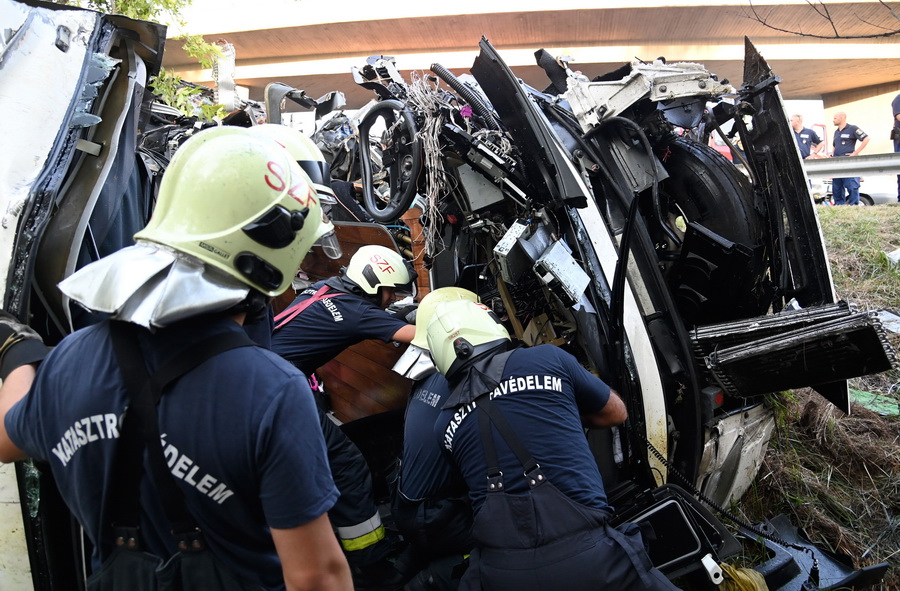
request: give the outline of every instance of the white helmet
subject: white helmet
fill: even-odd
[[[269,296],[279,295],[289,286],[302,260],[314,242],[323,235],[333,231],[333,226],[322,214],[320,203],[306,176],[285,150],[246,129],[233,126],[220,126],[197,133],[178,149],[163,177],[155,210],[147,226],[135,235],[135,239],[159,243],[192,256]]]
[[[270,138],[282,145],[300,166],[310,179],[314,188],[321,198],[334,202],[336,198],[330,184],[331,180],[330,166],[324,157],[321,151],[313,141],[298,130],[281,124],[261,124],[249,128],[253,133]]]
[[[493,312],[482,304],[464,300],[438,303],[427,327],[427,336],[428,346],[438,371],[446,377],[453,375],[466,361],[507,341],[511,340],[508,332]]]
[[[466,289],[455,287],[443,287],[430,292],[421,301],[416,311],[416,332],[411,344],[424,349],[428,349],[427,334],[428,324],[432,317],[437,306],[441,303],[462,300],[478,303],[478,295]]]
[[[351,257],[346,270],[345,277],[360,288],[365,293],[369,295],[376,295],[380,287],[409,287],[416,277],[416,273],[411,263],[394,250],[379,245],[368,245],[362,247]]]

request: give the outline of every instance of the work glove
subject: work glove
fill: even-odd
[[[0,380],[5,380],[12,371],[20,366],[40,362],[45,358],[50,349],[44,345],[41,336],[28,326],[19,322],[14,316],[0,309]]]

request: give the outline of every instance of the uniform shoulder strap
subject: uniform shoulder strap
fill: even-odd
[[[236,331],[215,335],[189,346],[151,375],[148,370],[138,342],[136,325],[120,321],[110,321],[110,331],[116,358],[130,399],[121,431],[116,454],[111,489],[117,493],[111,495],[108,508],[109,524],[114,527],[138,528],[140,518],[140,481],[143,470],[142,451],[147,450],[152,475],[173,533],[195,531],[197,527],[185,504],[183,496],[168,468],[162,450],[156,406],[166,386],[207,360],[225,351],[239,347],[256,346],[244,332]]]
[[[286,309],[274,317],[275,326],[273,330],[277,330],[283,327],[312,304],[327,297],[336,297],[344,294],[344,292],[337,291],[332,294],[327,293],[331,288],[327,285],[323,285],[314,295]]]

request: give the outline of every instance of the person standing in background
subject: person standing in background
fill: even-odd
[[[891,138],[893,141],[894,152],[900,152],[900,93],[892,101],[893,126],[891,134]],[[898,202],[900,202],[900,174],[897,175],[898,185]]]
[[[797,114],[793,114],[790,118],[791,124],[802,158],[807,159],[812,155],[816,158],[823,144],[823,140],[811,129],[803,127],[803,120],[801,115]]]
[[[846,112],[836,112],[833,117],[833,123],[837,128],[834,133],[833,145],[834,149],[833,156],[837,157],[858,155],[866,147],[870,140],[869,136],[862,130],[856,126],[847,123]],[[835,205],[847,204],[852,205],[859,205],[860,177],[833,178],[833,199]]]

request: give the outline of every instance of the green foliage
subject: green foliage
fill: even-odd
[[[768,406],[773,409],[776,423],[776,428],[783,430],[789,428],[792,419],[791,414],[791,410],[798,400],[795,392],[788,390],[770,394],[765,397],[765,401]]]
[[[223,104],[200,104],[200,119],[207,121],[212,121],[216,119],[222,120],[227,114]]]
[[[216,44],[205,41],[201,35],[183,35],[176,38],[183,42],[183,48],[186,53],[198,61],[203,68],[212,68],[218,58],[222,57],[221,49]]]
[[[162,69],[159,74],[150,80],[150,86],[154,93],[166,104],[177,109],[186,116],[195,116],[196,97],[203,91],[196,87],[184,86],[181,79],[170,70]]]
[[[150,80],[150,85],[153,92],[164,103],[179,110],[184,115],[190,117],[197,117],[204,121],[212,121],[216,118],[222,119],[227,114],[222,104],[211,104],[201,97],[203,89],[197,86],[188,85],[171,70],[162,69],[159,74]]]
[[[191,4],[191,0],[50,0],[62,4],[76,6],[110,14],[119,14],[131,18],[159,22],[176,22],[183,25],[180,16],[181,12]]]
[[[118,14],[140,20],[173,23],[180,29],[185,29],[185,24],[181,16],[182,11],[190,5],[193,0],[50,0],[57,3],[76,6],[110,14]],[[187,116],[196,116],[205,121],[212,121],[214,117],[224,117],[225,113],[224,106],[199,103],[197,95],[203,91],[199,88],[186,86],[172,71],[163,70],[149,81],[151,88],[163,103],[175,108]],[[184,34],[173,38],[182,41],[185,53],[197,60],[203,68],[212,68],[218,58],[222,56],[222,52],[217,45],[204,40],[202,36]]]

